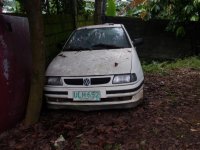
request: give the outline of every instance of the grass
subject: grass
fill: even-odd
[[[142,66],[145,73],[156,73],[167,74],[167,71],[174,69],[181,68],[191,68],[200,70],[200,57],[196,56],[195,57],[191,57],[182,59],[178,59],[174,61],[163,61],[165,62],[152,61],[151,63],[147,63],[144,61],[142,62]]]

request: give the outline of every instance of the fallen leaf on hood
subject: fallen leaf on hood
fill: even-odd
[[[118,65],[118,63],[115,63],[115,67],[119,66]]]

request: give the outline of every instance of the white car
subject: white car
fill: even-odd
[[[105,24],[101,25],[98,25],[82,27],[75,30],[65,44],[62,50],[53,60],[48,67],[46,73],[46,83],[44,89],[44,91],[48,108],[58,109],[63,108],[81,110],[87,111],[91,110],[108,109],[129,108],[137,106],[143,100],[143,88],[144,78],[142,68],[134,46],[134,41],[132,42],[125,28],[122,24]]]

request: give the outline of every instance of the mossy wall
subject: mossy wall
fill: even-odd
[[[69,35],[73,30],[74,28],[73,22],[73,18],[69,15],[44,15],[44,32],[45,36],[46,52],[46,60],[47,64],[51,61],[56,54],[60,51],[57,47],[57,44],[63,42]]]
[[[146,60],[159,59],[159,60],[168,59],[172,59],[181,58],[193,55],[197,55],[200,54],[200,27],[199,29],[200,23],[198,22],[187,22],[185,23],[185,27],[186,35],[183,37],[177,37],[175,33],[166,31],[166,27],[170,21],[166,20],[152,20],[146,21],[139,19],[127,17],[106,17],[104,21],[108,23],[115,23],[124,24],[132,40],[134,40],[134,38],[142,37],[144,39],[144,43],[142,45],[138,46],[137,45],[137,49],[138,55]]]
[[[93,25],[94,23],[94,21],[93,16],[78,16],[77,19],[77,27],[88,26],[89,25]]]
[[[50,62],[61,50],[57,48],[57,45],[60,43],[64,43],[75,28],[74,17],[71,15],[64,14],[62,15],[44,15],[44,32],[45,36],[46,52],[46,60],[47,66]],[[93,17],[91,16],[78,16],[76,26],[78,27],[90,25],[94,24]]]

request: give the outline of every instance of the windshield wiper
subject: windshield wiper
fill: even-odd
[[[119,48],[123,48],[125,47],[120,47],[115,45],[107,44],[99,43],[101,44],[92,45],[92,48],[114,48],[115,49]]]

